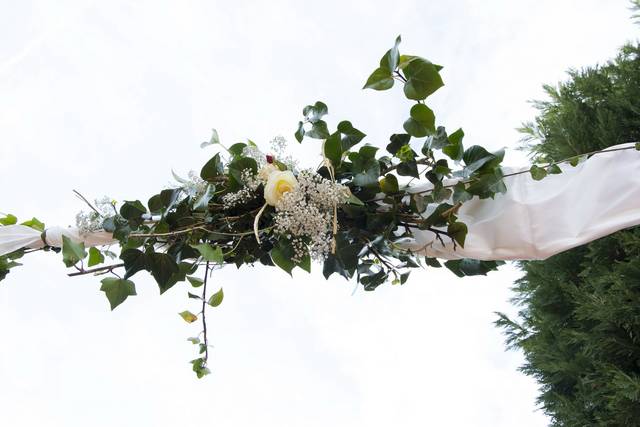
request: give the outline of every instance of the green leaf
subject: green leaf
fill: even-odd
[[[101,279],[101,286],[100,290],[104,292],[110,304],[111,310],[113,310],[130,296],[135,296],[136,294],[135,283],[129,280],[111,277]]]
[[[408,144],[411,138],[410,134],[393,134],[390,138],[391,142],[387,145],[386,149],[390,154],[394,155],[404,146]]]
[[[196,373],[198,380],[206,375],[210,374],[210,370],[205,366],[205,362],[204,358],[200,358],[193,360],[189,363],[192,363],[192,370]]]
[[[188,298],[193,299],[197,299],[201,300],[202,299],[201,296],[194,294],[190,292],[188,292]]]
[[[178,313],[187,323],[192,323],[199,319],[198,318],[195,314],[194,314],[189,311],[185,311]]]
[[[195,288],[202,286],[204,282],[203,280],[197,277],[193,276],[186,276],[187,279],[193,287],[197,287]]]
[[[466,187],[464,183],[462,182],[458,182],[454,187],[453,198],[454,199],[452,199],[454,203],[462,202],[463,203],[473,198],[473,195],[466,191]]]
[[[247,145],[247,144],[239,142],[232,145],[228,148],[228,152],[233,156],[236,157],[240,157],[243,155],[244,149]]]
[[[311,138],[318,139],[327,139],[330,135],[326,122],[322,120],[319,120],[312,124],[312,128],[308,131],[307,131],[305,135]]]
[[[212,129],[212,135],[209,141],[206,141],[200,144],[201,148],[203,148],[210,145],[220,144],[220,142],[218,134],[216,130],[217,129]]]
[[[533,165],[530,169],[530,173],[533,179],[537,181],[541,180],[547,176],[547,171],[543,168],[540,167],[536,165]]]
[[[453,160],[458,161],[462,159],[464,151],[462,140],[464,136],[464,133],[462,129],[459,129],[452,134],[448,136],[449,144],[442,148],[443,153]]]
[[[636,142],[638,143],[635,143],[635,149],[639,151],[640,151],[640,142]]]
[[[300,143],[301,143],[305,135],[304,123],[301,121],[299,121],[297,130],[296,131],[294,135],[295,135],[296,140]]]
[[[403,126],[406,132],[412,136],[419,138],[435,133],[435,116],[432,110],[423,104],[415,104],[410,111],[410,118],[405,122]]]
[[[176,283],[173,279],[173,275],[179,272],[179,268],[176,262],[170,255],[163,253],[146,253],[148,266],[154,278],[159,286],[161,295],[169,289]]]
[[[426,264],[429,266],[436,268],[441,268],[442,266],[440,262],[439,262],[437,258],[425,257],[424,259]]]
[[[201,170],[200,175],[203,180],[208,181],[212,180],[216,177],[223,174],[224,168],[223,164],[220,158],[220,154],[216,153],[203,167]]]
[[[405,96],[409,99],[418,100],[422,100],[426,98],[444,85],[440,75],[436,66],[425,59],[416,57],[407,64],[403,70],[407,81],[404,86],[404,90]]]
[[[351,122],[347,121],[341,121],[337,127],[338,131],[342,134],[342,152],[346,151],[363,140],[367,135],[352,126]]]
[[[385,177],[380,180],[380,187],[382,191],[386,194],[390,194],[397,193],[399,189],[398,181],[395,175],[391,174],[387,174]]]
[[[1,218],[0,219],[0,224],[5,225],[3,226],[13,225],[17,223],[17,217],[11,214],[7,214],[7,215]]]
[[[454,222],[448,226],[447,231],[450,236],[462,247],[464,247],[465,240],[467,235],[468,231],[466,224],[459,222]]]
[[[127,279],[132,276],[139,271],[148,269],[148,262],[146,254],[137,249],[132,248],[128,248],[121,252],[120,257],[123,261],[125,266],[125,273],[124,278]]]
[[[398,66],[400,57],[398,48],[401,41],[401,36],[399,35],[396,39],[394,46],[388,51],[385,54],[380,61],[380,68],[386,69],[390,71],[394,71]]]
[[[328,109],[327,105],[320,101],[318,101],[313,105],[309,105],[305,106],[303,110],[303,114],[310,123],[314,124],[320,121],[322,117],[328,114]]]
[[[380,91],[390,89],[394,84],[394,80],[392,76],[392,72],[386,68],[377,68],[369,77],[362,89],[366,89],[368,88]]]
[[[562,173],[562,169],[556,164],[552,164],[547,167],[547,173],[550,174],[560,174]]]
[[[26,221],[20,224],[33,228],[41,232],[44,232],[45,228],[45,224],[39,221],[37,218],[34,217],[30,220]]]
[[[89,248],[89,252],[88,267],[90,267],[103,263],[105,259],[103,254],[97,248],[93,247]]]
[[[502,261],[483,261],[465,258],[463,259],[445,261],[445,266],[451,271],[459,277],[481,275],[485,275],[490,271],[497,270],[497,267],[505,263]]]
[[[206,243],[201,243],[203,244],[192,245],[190,246],[198,251],[206,261],[208,261],[220,264],[224,262],[224,256],[222,250],[218,245],[214,247]]]
[[[194,201],[193,205],[193,209],[196,211],[203,210],[207,211],[209,201],[213,198],[216,188],[213,184],[208,184],[204,192]]]
[[[271,258],[275,265],[276,265],[286,272],[291,275],[292,271],[296,264],[292,261],[290,254],[286,254],[279,246],[274,246],[270,252]]]
[[[341,136],[340,132],[334,132],[324,143],[324,155],[330,160],[334,167],[336,167],[340,164],[342,155],[342,145]]]
[[[224,297],[223,289],[221,287],[219,291],[215,293],[209,298],[208,303],[210,306],[215,307],[219,306],[222,302]]]
[[[358,206],[364,206],[365,204],[359,198],[354,195],[350,193],[349,192],[349,197],[346,202],[346,203]]]
[[[197,337],[189,337],[191,338],[187,338],[188,341],[195,345],[200,344],[200,339]]]
[[[73,241],[66,236],[62,235],[63,244],[62,248],[63,260],[64,264],[68,267],[71,267],[87,256],[85,249],[84,242],[77,243]]]
[[[146,213],[147,211],[145,207],[138,199],[134,201],[125,201],[123,205],[120,209],[120,215],[127,220],[132,227],[138,226],[143,223],[142,215]]]

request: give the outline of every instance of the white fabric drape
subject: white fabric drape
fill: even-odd
[[[458,247],[455,251],[452,243],[445,241],[444,247],[430,231],[416,231],[414,241],[402,246],[429,256],[447,259],[466,258],[490,260],[544,259],[555,254],[591,241],[622,229],[640,224],[640,152],[630,149],[597,154],[575,167],[562,164],[563,174],[547,176],[543,181],[534,181],[528,173],[506,177],[507,192],[487,200],[474,199],[463,204],[458,213],[459,220],[467,224],[469,230],[464,248]],[[22,225],[0,226],[0,256],[22,248],[39,248],[45,245],[40,232]],[[76,242],[84,242],[86,246],[97,246],[115,242],[110,234],[104,231],[85,234],[80,233],[77,228],[52,227],[46,230],[46,241],[49,246],[61,247],[63,234]],[[628,147],[634,144],[623,144],[610,149]],[[428,186],[416,187],[415,191],[426,190]],[[515,170],[504,170],[509,173]]]
[[[444,246],[436,240],[433,233],[426,231],[415,232],[415,241],[403,246],[413,250],[419,250],[427,256],[447,259],[470,258],[485,260],[522,260],[545,259],[553,255],[610,234],[619,230],[640,224],[640,152],[633,149],[633,144],[621,144],[608,150],[627,147],[632,149],[597,154],[575,167],[565,164],[561,165],[562,174],[548,176],[540,181],[534,181],[529,173],[505,177],[507,192],[492,199],[481,200],[475,199],[463,204],[458,213],[459,220],[465,223],[469,229],[464,248],[458,247],[454,252],[452,243],[446,241]],[[505,174],[518,171],[505,169]],[[427,186],[415,190],[424,190]]]

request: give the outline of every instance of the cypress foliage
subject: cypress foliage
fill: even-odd
[[[557,426],[640,426],[640,227],[619,232],[584,246],[567,251],[544,261],[529,261],[519,263],[525,275],[516,282],[514,300],[520,307],[518,319],[511,319],[501,313],[496,324],[504,330],[509,347],[523,350],[527,362],[520,370],[536,379],[540,385],[539,404]],[[640,46],[628,45],[622,48],[617,58],[607,64],[569,73],[570,79],[557,87],[545,86],[549,100],[535,103],[540,113],[537,118],[523,127],[527,146],[536,161],[558,160],[625,142],[640,141]],[[567,212],[566,215],[579,215],[579,212]]]

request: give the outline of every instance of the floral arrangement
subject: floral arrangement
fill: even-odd
[[[107,248],[85,248],[83,243],[64,237],[61,251],[65,265],[76,270],[69,275],[90,274],[102,275],[101,288],[113,309],[137,292],[132,278],[142,271],[150,272],[162,294],[180,282],[189,282],[188,297],[197,300],[201,312],[184,311],[179,315],[188,323],[202,319],[202,334],[188,339],[199,347],[199,356],[190,363],[199,378],[209,373],[206,309],[220,305],[224,296],[222,288],[211,293],[206,284],[212,272],[226,264],[277,266],[289,273],[297,267],[310,272],[312,261],[321,264],[325,278],[337,274],[357,281],[369,292],[384,283],[405,284],[413,267],[441,267],[439,261],[402,248],[417,229],[433,231],[439,245],[447,241],[463,247],[468,227],[456,217],[461,205],[474,197],[489,198],[506,190],[500,165],[504,152],[491,153],[477,144],[464,149],[462,129],[449,134],[443,126],[437,126],[434,112],[426,104],[427,98],[442,86],[441,67],[421,57],[399,54],[400,36],[385,54],[363,88],[387,90],[400,83],[405,97],[411,102],[402,132],[391,134],[385,150],[362,142],[367,136],[348,121],[340,121],[333,131],[324,119],[329,109],[322,101],[304,107],[295,135],[296,141],[317,140],[323,151],[318,169],[299,169],[298,162],[286,155],[286,141],[281,136],[273,139],[270,153],[264,153],[251,141],[224,146],[216,133],[202,145],[218,147],[218,152],[205,163],[198,174],[192,172],[186,180],[174,174],[177,184],[150,197],[145,205],[140,200],[126,201],[119,206],[108,197],[89,204],[91,211],[78,214],[77,225],[85,233],[103,230],[112,233],[117,243]],[[455,260],[443,264],[460,276],[486,273],[500,263],[491,261]],[[22,249],[0,258],[0,280],[19,263],[15,261],[30,250]],[[417,191],[411,183],[424,178],[431,184],[428,190]],[[4,225],[16,223],[16,218],[7,214],[0,221]],[[44,230],[44,225],[35,219],[25,224]],[[457,178],[454,184],[447,184],[444,179]],[[119,259],[109,264],[106,258]]]

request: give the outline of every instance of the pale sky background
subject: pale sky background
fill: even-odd
[[[514,148],[519,138],[515,128],[535,115],[527,101],[542,96],[541,84],[565,79],[565,70],[605,61],[637,33],[624,0],[446,1],[334,1],[204,2],[121,1],[97,2],[0,0],[0,210],[27,219],[34,215],[50,225],[69,225],[83,205],[70,193],[74,187],[93,199],[106,194],[119,200],[146,199],[171,183],[171,168],[182,175],[201,166],[213,153],[198,147],[217,128],[224,143],[250,138],[264,145],[275,135],[284,134],[294,145],[293,133],[303,106],[320,99],[329,104],[331,124],[346,118],[369,135],[367,142],[381,146],[400,128],[410,105],[398,89],[383,93],[359,90],[397,34],[402,34],[401,52],[420,55],[442,65],[446,85],[430,101],[440,123],[452,130],[463,126],[467,144]],[[162,426],[185,425],[248,426],[545,426],[549,420],[535,407],[536,383],[516,371],[523,356],[504,350],[502,335],[493,325],[495,311],[512,312],[509,287],[520,274],[511,265],[485,278],[458,279],[446,271],[415,272],[404,287],[385,286],[370,294],[337,277],[325,282],[317,265],[311,276],[296,270],[293,280],[277,269],[229,267],[217,274],[215,284],[225,287],[225,302],[208,315],[214,349],[210,361],[213,375],[197,381],[188,363],[196,351],[185,339],[199,332],[200,324],[186,325],[176,313],[196,306],[186,297],[186,285],[178,285],[161,297],[152,278],[136,276],[138,294],[111,313],[97,277],[68,278],[59,256],[36,253],[0,285],[0,426]],[[307,162],[317,161],[318,143],[308,142],[291,150]],[[523,163],[523,154],[511,150],[505,163]]]

